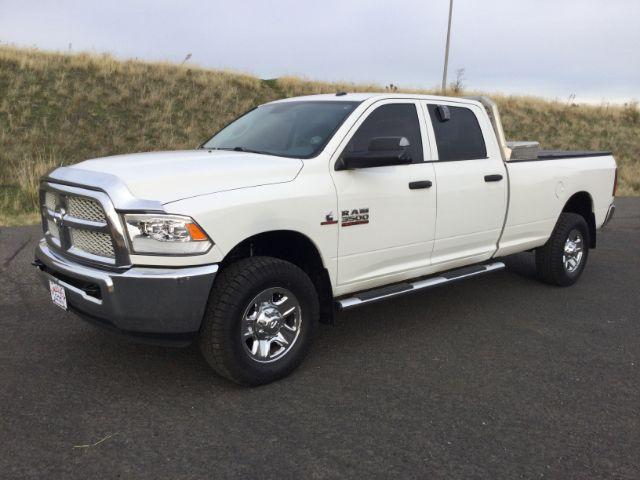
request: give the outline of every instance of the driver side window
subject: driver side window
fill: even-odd
[[[393,104],[381,105],[371,113],[361,125],[347,145],[343,153],[366,152],[372,140],[388,137],[398,137],[403,138],[401,146],[406,147],[406,151],[410,154],[412,163],[423,163],[423,151],[418,114],[415,104]],[[409,142],[407,147],[404,139]]]

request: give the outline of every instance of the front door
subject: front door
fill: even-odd
[[[343,142],[331,166],[331,171],[337,191],[339,210],[337,214],[339,225],[338,266],[338,285],[344,291],[368,288],[422,274],[421,270],[428,266],[433,245],[436,214],[436,189],[433,164],[424,161],[428,156],[429,148],[425,119],[421,114],[418,102],[407,100],[385,100],[372,105],[354,126]],[[411,160],[410,164],[335,171],[335,162],[346,152],[362,151],[391,137],[401,139]]]

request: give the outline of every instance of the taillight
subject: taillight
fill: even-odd
[[[618,172],[616,167],[615,172],[613,190],[613,196],[615,197],[617,191],[618,181]]]

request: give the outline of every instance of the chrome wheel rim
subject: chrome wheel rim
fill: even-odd
[[[242,317],[241,340],[245,351],[252,360],[261,363],[269,363],[279,360],[288,354],[298,339],[301,330],[302,320],[302,315],[300,303],[292,292],[284,288],[277,287],[264,290],[255,296],[245,309]]]
[[[584,253],[584,242],[582,234],[576,229],[574,229],[569,234],[565,242],[562,261],[565,269],[568,273],[574,273],[579,267],[582,261]]]

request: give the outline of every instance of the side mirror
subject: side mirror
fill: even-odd
[[[345,170],[399,165],[403,165],[412,163],[412,159],[407,149],[410,145],[409,140],[405,137],[377,137],[370,139],[367,151],[347,152],[343,153],[336,165],[335,170]]]
[[[438,105],[436,108],[437,115],[440,122],[445,122],[450,120],[451,118],[451,114],[449,109],[448,106],[442,105]]]

